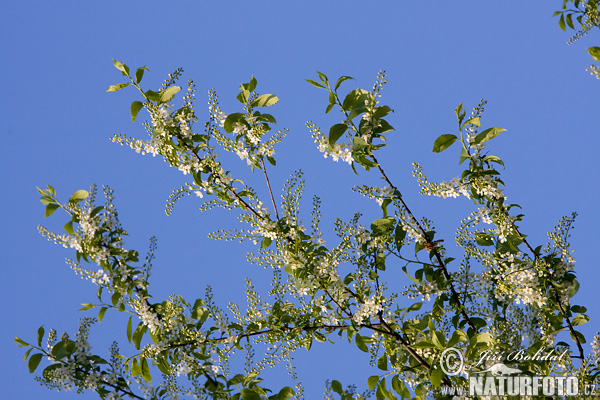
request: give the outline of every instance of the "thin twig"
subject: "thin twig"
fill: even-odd
[[[433,253],[438,263],[437,267],[441,270],[450,288],[453,299],[457,302],[461,315],[475,333],[478,330],[466,312],[457,292],[454,287],[451,277],[439,253],[435,247],[433,247]],[[432,244],[431,240],[425,230],[416,218],[402,198],[401,196],[395,197],[402,205],[405,210],[413,220],[421,233],[427,245],[428,244]],[[387,182],[389,186],[395,190],[398,190],[387,176],[374,155],[370,156],[376,164],[385,181]]]
[[[277,220],[279,220],[279,217],[277,208],[273,195],[270,184],[263,158],[262,160],[261,158],[261,165],[263,170],[267,185],[270,196],[274,209]]]

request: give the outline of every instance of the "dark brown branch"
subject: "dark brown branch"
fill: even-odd
[[[270,184],[263,158],[262,160],[261,158],[261,165],[263,170],[267,185],[270,196],[277,220],[279,220],[279,217],[277,208],[273,195]]]
[[[572,324],[570,319],[566,313],[564,307],[560,298],[559,291],[554,282],[548,281],[554,290],[555,298],[559,311],[563,317],[564,317],[572,337],[576,344],[579,352],[579,356],[571,356],[574,358],[579,358],[583,365],[584,359],[584,351],[581,343]],[[526,246],[533,255],[536,262],[539,258],[539,255],[535,251],[529,243],[523,234],[518,230],[517,226],[513,223],[513,227],[515,231],[523,241]],[[508,215],[508,213],[503,207],[503,211]]]
[[[416,218],[402,198],[401,196],[396,197],[408,214],[413,220],[421,233],[426,245],[432,247],[432,251],[438,263],[437,267],[441,270],[450,288],[453,298],[457,304],[463,318],[476,333],[478,330],[464,309],[464,304],[462,303],[454,286],[450,275],[438,251],[425,230]],[[377,165],[377,166],[384,179],[393,190],[398,190],[392,183],[379,163],[374,155],[370,156]]]

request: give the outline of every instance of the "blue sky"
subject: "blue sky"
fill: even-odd
[[[435,137],[455,130],[454,108],[462,101],[469,110],[483,97],[488,101],[482,124],[508,129],[490,147],[507,165],[504,175],[509,200],[522,205],[526,218],[522,225],[532,242],[541,244],[561,216],[579,212],[572,238],[581,288],[575,302],[588,306],[591,321],[581,329],[590,338],[600,327],[600,311],[594,305],[597,300],[598,154],[600,84],[584,70],[592,61],[584,49],[600,42],[597,32],[570,46],[551,15],[562,1],[515,2],[397,2],[391,1],[214,2],[194,1],[99,2],[35,1],[3,2],[0,46],[2,139],[0,163],[2,178],[0,249],[1,348],[3,361],[0,371],[5,398],[75,398],[75,394],[50,392],[36,384],[22,361],[23,351],[12,342],[15,334],[31,340],[39,326],[74,332],[81,303],[95,301],[95,287],[75,276],[63,262],[71,253],[48,242],[36,232],[39,223],[58,228],[64,223],[59,216],[45,222],[35,187],[52,184],[63,197],[94,183],[114,188],[121,221],[130,234],[126,243],[144,253],[150,236],[158,237],[158,250],[152,282],[156,299],[175,293],[191,298],[202,297],[206,284],[213,285],[217,301],[244,300],[243,276],[268,280],[262,271],[254,271],[244,262],[247,248],[206,239],[211,230],[235,226],[236,218],[223,212],[199,213],[197,199],[184,198],[170,217],[165,216],[164,205],[169,194],[183,183],[185,178],[157,158],[143,157],[108,141],[116,133],[145,137],[140,124],[132,124],[128,112],[134,92],[105,93],[108,85],[122,81],[112,64],[113,57],[133,67],[147,65],[150,69],[143,83],[156,86],[177,67],[185,68],[184,79],[195,79],[200,112],[208,89],[215,87],[225,111],[234,110],[238,85],[255,75],[260,93],[277,93],[281,102],[272,109],[280,127],[290,128],[289,139],[278,148],[278,168],[272,171],[271,184],[280,188],[291,172],[302,167],[307,179],[305,206],[316,193],[323,199],[324,228],[338,217],[348,219],[358,208],[368,216],[378,216],[377,208],[351,192],[352,184],[379,184],[375,177],[363,173],[357,178],[348,168],[324,159],[316,149],[304,122],[312,120],[324,128],[338,121],[322,112],[327,104],[325,93],[304,82],[319,70],[331,76],[352,75],[360,86],[370,88],[380,68],[389,72],[383,100],[396,111],[388,120],[396,129],[380,159],[416,214],[430,217],[449,243],[456,224],[473,208],[466,199],[447,201],[419,196],[410,163],[420,161],[432,179],[447,180],[458,174],[456,150],[435,155],[430,152]],[[320,398],[325,378],[366,385],[365,368],[353,368],[354,362],[367,363],[367,359],[345,354],[348,347],[297,354],[300,376],[307,389],[307,398]],[[114,338],[125,344],[125,326],[117,315],[94,329],[95,350],[102,353]]]

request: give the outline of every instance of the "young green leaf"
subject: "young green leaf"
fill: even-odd
[[[578,314],[573,318],[571,322],[573,326],[582,325],[588,322],[590,318],[587,315],[583,314]]]
[[[393,217],[388,216],[388,217],[383,218],[375,220],[371,225],[371,230],[375,236],[380,236],[385,234],[389,232],[394,225],[395,225],[396,221]]]
[[[151,90],[147,90],[144,94],[149,101],[158,102],[159,102],[161,97],[160,93]]]
[[[152,381],[152,377],[149,368],[146,358],[142,358],[141,365],[140,364],[141,370],[141,374],[145,381],[150,382]]]
[[[53,214],[59,207],[59,205],[54,203],[51,203],[46,206],[44,217],[47,217]]]
[[[160,102],[163,103],[167,103],[171,101],[177,92],[178,93],[181,89],[181,87],[177,86],[172,86],[160,92]]]
[[[359,349],[364,352],[368,352],[369,351],[367,346],[362,336],[361,336],[357,333],[355,336],[355,338],[356,344]]]
[[[143,103],[140,101],[133,101],[131,104],[130,110],[132,121],[132,122],[136,122],[135,121],[139,112],[143,107]]]
[[[44,335],[45,331],[43,327],[44,326],[40,326],[37,333],[37,338],[38,346],[42,346],[41,345]]]
[[[443,134],[436,139],[433,146],[433,152],[438,153],[448,148],[458,139],[456,135],[450,134]]]
[[[279,101],[278,97],[272,94],[265,94],[260,96],[252,102],[251,106],[254,107],[266,107],[271,106],[275,104]]]
[[[591,47],[587,49],[588,52],[592,57],[595,61],[600,61],[600,47]]]
[[[309,79],[305,79],[306,81],[316,87],[324,89],[328,89],[326,87],[319,83],[313,80]]]
[[[72,195],[69,200],[70,203],[78,203],[89,196],[89,194],[87,191],[83,190],[79,190],[72,194]]]
[[[335,124],[330,128],[329,137],[329,143],[332,147],[340,137],[345,133],[347,129],[347,125],[343,124]]]
[[[437,369],[431,369],[430,372],[430,378],[432,383],[435,388],[439,387],[444,376],[443,370],[435,368]]]
[[[345,81],[350,79],[354,79],[353,77],[347,76],[341,76],[336,83],[335,88],[336,92],[339,87],[340,87],[341,83]]]
[[[475,144],[479,144],[487,141],[497,136],[501,133],[507,130],[502,128],[493,127],[485,130],[477,135],[474,139],[472,143]]]
[[[115,67],[116,68],[122,72],[122,75],[127,76],[129,76],[129,67],[123,63],[120,62],[114,59],[113,60],[113,64]]]
[[[19,346],[20,347],[30,346],[29,344],[21,339],[17,336],[13,339]]]
[[[149,71],[149,69],[145,66],[138,68],[135,73],[135,75],[136,83],[139,84],[142,80],[144,73],[144,71]]]
[[[331,383],[331,387],[333,391],[341,395],[343,395],[343,388],[340,382],[336,380],[333,380]]]
[[[379,376],[373,375],[375,376],[370,376],[368,379],[368,386],[369,390],[374,390],[377,385],[379,381]]]
[[[68,233],[72,235],[76,234],[74,232],[73,225],[73,221],[68,221],[64,226],[64,230]]]
[[[110,85],[108,89],[107,88],[107,92],[114,92],[122,89],[130,85],[130,83],[119,83],[121,84]]]
[[[28,368],[30,373],[34,373],[37,368],[44,354],[40,353],[35,353],[37,354],[32,355],[30,359],[29,358]]]
[[[403,398],[410,398],[410,392],[404,382],[398,379],[398,375],[394,375],[392,379],[392,383],[391,383],[393,390],[394,390]]]

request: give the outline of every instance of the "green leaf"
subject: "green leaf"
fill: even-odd
[[[354,79],[353,77],[347,76],[341,76],[336,83],[334,91],[335,90],[336,90],[340,87],[341,83],[345,81],[350,79]]]
[[[160,97],[159,101],[162,103],[167,103],[172,100],[176,93],[178,93],[181,89],[181,87],[177,86],[172,86],[160,92]]]
[[[494,242],[492,238],[489,234],[480,232],[475,234],[475,239],[477,243],[478,244],[482,246],[490,246],[494,244]]]
[[[366,141],[362,138],[359,136],[354,136],[352,142],[353,140],[353,145],[352,150],[355,151],[359,151],[367,147],[368,145]]]
[[[116,68],[122,72],[122,75],[127,76],[129,76],[129,67],[125,64],[113,59],[113,64],[115,67]]]
[[[135,376],[141,375],[141,369],[137,359],[134,358],[132,363],[131,370],[132,375]]]
[[[475,137],[472,143],[475,144],[479,144],[487,141],[497,136],[501,133],[507,130],[502,128],[493,127],[485,130],[479,134]]]
[[[29,344],[21,339],[17,336],[13,339],[19,346],[20,347],[30,346]]]
[[[483,161],[494,162],[503,166],[505,166],[503,162],[499,157],[491,155],[490,155],[483,157]]]
[[[154,102],[159,102],[160,100],[160,93],[150,90],[148,90],[144,93],[147,99]]]
[[[391,384],[393,389],[403,398],[410,398],[410,392],[404,382],[399,380],[397,375],[394,375]]]
[[[333,125],[330,129],[329,136],[329,143],[332,147],[340,137],[345,133],[347,129],[347,125],[343,124],[339,123],[341,124],[337,124]]]
[[[575,29],[572,19],[572,14],[567,14],[566,18],[566,22],[568,26],[572,29]]]
[[[576,335],[580,343],[586,343],[586,340],[583,334],[577,331],[574,331],[570,332],[570,335],[573,340],[577,340],[575,338]],[[575,337],[574,335],[575,333]]]
[[[76,234],[74,232],[73,225],[73,221],[70,221],[64,225],[64,230],[68,233],[72,235]]]
[[[588,52],[592,57],[595,61],[600,61],[600,47],[591,47],[587,49]]]
[[[396,221],[393,217],[388,216],[388,217],[383,218],[375,220],[371,225],[371,230],[375,236],[380,236],[385,234],[389,232],[394,225],[395,225]]]
[[[561,16],[558,23],[560,28],[564,31],[566,31],[566,27],[564,14],[561,14]]]
[[[72,203],[78,203],[89,196],[89,194],[87,191],[83,190],[78,190],[70,197],[69,202]]]
[[[146,358],[142,358],[141,365],[141,374],[144,379],[148,382],[150,382],[152,381],[152,377],[149,368]]]
[[[431,381],[434,387],[439,387],[444,376],[443,370],[435,368],[437,369],[431,369],[430,371],[430,375]]]
[[[367,99],[371,95],[366,90],[360,89],[354,89],[346,95],[342,105],[342,108],[347,111],[351,111],[355,106]]]
[[[59,207],[59,205],[57,204],[51,203],[46,206],[44,217],[47,217],[53,214]]]
[[[588,322],[590,318],[586,315],[584,314],[581,314],[577,315],[572,319],[571,324],[574,326],[582,325]]]
[[[433,146],[433,152],[438,153],[448,148],[458,139],[456,135],[450,134],[443,134],[436,139]]]
[[[107,310],[107,307],[103,307],[99,310],[98,317],[99,322],[103,322],[102,321]]]
[[[135,347],[138,351],[140,348],[141,340],[146,330],[145,328],[147,328],[141,323],[140,323],[134,332],[132,338]]]
[[[356,344],[359,349],[364,352],[368,352],[369,351],[367,346],[362,336],[361,336],[357,333],[355,336],[355,338]]]
[[[32,355],[30,359],[28,364],[29,372],[32,373],[36,370],[44,354],[40,353],[35,353],[37,354]]]
[[[319,76],[321,81],[325,83],[328,83],[328,77],[324,74],[318,71],[316,71]]]
[[[255,90],[257,85],[257,81],[254,76],[252,76],[250,82],[246,85],[246,89],[250,91],[251,92]]]
[[[583,313],[587,312],[587,308],[582,306],[577,305],[573,305],[571,308],[571,311],[575,313]]]
[[[241,113],[232,113],[227,116],[224,122],[224,130],[228,133],[232,133],[235,127],[235,124],[241,122],[245,123],[245,114]]]
[[[479,117],[473,117],[471,118],[465,122],[465,125],[470,124],[474,125],[478,127],[480,127],[481,126],[480,119]]]
[[[389,400],[395,400],[396,398],[397,397],[386,388],[386,382],[384,377],[379,383],[378,388],[377,386],[376,398],[382,398],[382,397]]]
[[[70,350],[74,348],[74,345],[70,344],[73,342],[67,342],[61,341],[54,346],[52,350],[52,355],[58,360],[59,360],[70,355]]]
[[[144,71],[149,71],[149,69],[145,66],[138,68],[135,73],[136,84],[137,83],[139,84],[142,80],[144,73]]]
[[[257,393],[254,391],[250,389],[242,389],[241,394],[241,398],[244,400],[261,400],[261,396]]]
[[[33,347],[26,351],[26,352],[23,357],[23,360],[25,363],[30,354],[34,349]]]
[[[130,85],[130,83],[119,83],[121,84],[110,85],[108,89],[107,88],[107,92],[114,92],[122,89]]]
[[[143,107],[143,103],[140,101],[134,101],[131,103],[130,110],[132,121],[132,122],[136,122],[135,121],[139,112]]]
[[[406,234],[406,232],[403,228],[402,225],[398,224],[395,229],[395,243],[398,250],[402,247]]]
[[[343,388],[340,382],[336,380],[333,380],[331,383],[332,390],[337,393],[341,395],[343,395]]]
[[[385,371],[389,370],[388,369],[387,364],[387,356],[388,355],[384,354],[378,359],[377,363],[377,367],[382,370]]]
[[[41,346],[42,341],[44,337],[45,329],[44,330],[43,326],[40,326],[37,333],[37,338],[38,346]]]
[[[276,397],[277,400],[286,400],[294,396],[295,395],[295,391],[291,388],[286,386],[280,390]]]
[[[127,328],[127,338],[129,343],[131,343],[132,337],[132,317],[130,317],[128,321]]]
[[[375,376],[370,376],[368,379],[368,386],[369,390],[374,390],[377,385],[379,381],[379,376],[373,375]]]
[[[459,119],[460,117],[463,109],[463,105],[462,102],[456,107],[455,112],[456,115]]]
[[[306,81],[316,87],[324,89],[327,89],[326,86],[323,85],[313,80],[309,79],[305,79]]]
[[[253,107],[266,107],[271,106],[275,104],[279,101],[278,97],[272,94],[265,94],[260,96],[251,103],[252,108]]]

